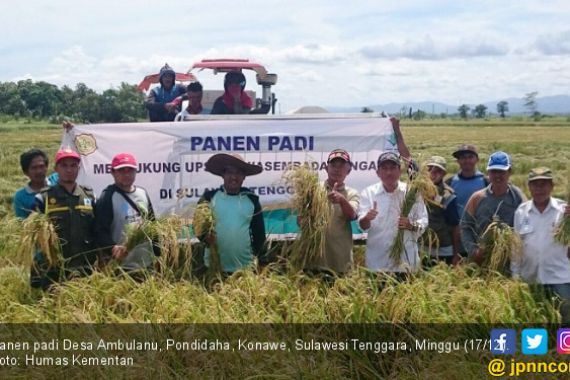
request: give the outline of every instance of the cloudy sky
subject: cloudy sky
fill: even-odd
[[[511,97],[522,97],[526,92],[539,91],[539,96],[570,94],[570,0],[469,1],[451,0],[376,1],[248,0],[221,1],[69,0],[1,0],[0,24],[4,31],[4,38],[0,39],[0,81],[14,81],[22,79],[44,80],[59,85],[82,82],[99,91],[124,82],[138,83],[144,75],[156,72],[166,61],[178,71],[186,72],[193,62],[206,58],[247,58],[260,62],[280,77],[275,88],[282,113],[302,105],[340,106],[362,106],[389,102],[438,101],[454,104],[477,103]],[[206,88],[220,89],[223,77],[201,71],[198,76]],[[248,75],[249,88],[254,83],[254,75]]]

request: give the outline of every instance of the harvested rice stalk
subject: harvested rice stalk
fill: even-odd
[[[412,208],[416,201],[418,196],[421,196],[426,203],[432,203],[437,194],[437,189],[430,178],[426,168],[423,168],[408,184],[408,188],[401,206],[401,215],[404,217],[408,217]],[[404,251],[404,230],[399,229],[390,250],[389,256],[397,266],[401,264],[401,256]]]
[[[214,215],[209,203],[210,202],[203,202],[198,204],[194,213],[192,224],[195,235],[203,239],[211,236],[215,236],[215,229],[216,223]],[[209,270],[211,273],[220,274],[222,269],[221,266],[221,262],[216,241],[213,239],[208,245],[210,255]]]
[[[125,246],[128,252],[132,251],[135,247],[141,244],[147,243],[151,243],[156,237],[156,227],[153,221],[145,219],[139,223],[134,223],[127,225],[126,230]]]
[[[317,172],[310,169],[308,165],[304,165],[296,168],[291,168],[285,172],[284,177],[285,182],[294,188],[294,196],[292,200],[292,208],[297,211],[300,230],[300,234],[291,246],[289,257],[291,263],[296,270],[302,269],[324,255],[326,233],[332,213],[332,209],[328,199],[326,189],[320,184]]]
[[[126,248],[129,252],[137,246],[141,244],[147,243],[158,246],[161,251],[161,258],[168,267],[177,267],[180,262],[180,254],[179,235],[183,229],[183,224],[182,219],[176,216],[169,216],[154,220],[145,219],[140,223],[127,225]]]
[[[557,228],[554,237],[555,241],[559,242],[562,245],[566,246],[570,246],[570,216],[564,216],[560,224]],[[570,170],[568,170],[566,189],[567,194],[566,195],[566,200],[567,204],[570,204]]]
[[[22,233],[20,241],[20,251],[23,257],[32,258],[38,247],[41,254],[45,259],[49,267],[54,267],[63,261],[62,251],[59,239],[54,225],[46,214],[36,212],[32,212],[22,223]]]
[[[181,263],[179,238],[180,234],[183,230],[183,220],[177,216],[171,215],[154,221],[155,229],[155,244],[158,244],[161,250],[161,258],[169,268],[178,268]],[[191,252],[189,252],[191,245],[186,243],[186,254],[184,259],[190,258]]]
[[[427,249],[426,253],[428,260],[431,256],[432,250],[438,251],[440,246],[439,238],[435,230],[431,228],[427,228],[423,235],[421,236],[420,241],[420,245]]]
[[[508,264],[511,259],[518,260],[522,260],[522,242],[519,237],[509,225],[499,220],[495,214],[492,221],[481,236],[481,246],[483,250],[485,258],[482,267],[487,268],[493,271],[498,271],[504,274],[508,269]]]

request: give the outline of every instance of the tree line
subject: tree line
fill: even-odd
[[[17,118],[22,117],[29,117],[46,119],[58,123],[67,118],[80,122],[87,123],[114,122],[133,122],[146,117],[146,112],[143,104],[144,100],[144,94],[138,90],[136,86],[124,82],[117,88],[108,89],[99,94],[82,83],[78,83],[74,89],[65,85],[61,87],[42,81],[35,82],[29,79],[16,82],[0,82],[0,114],[7,115]]]

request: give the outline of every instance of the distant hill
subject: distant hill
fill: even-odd
[[[456,114],[458,108],[461,104],[454,105],[437,102],[424,101],[422,102],[396,103],[391,103],[380,105],[367,105],[365,106],[377,112],[384,111],[390,114],[399,114],[401,109],[405,106],[408,111],[411,106],[413,112],[419,109],[428,113],[439,114],[443,113],[450,114]],[[538,111],[545,114],[570,114],[570,96],[566,95],[556,95],[537,98]],[[509,110],[508,115],[520,115],[529,112],[524,106],[524,102],[523,98],[506,98],[482,103],[487,107],[487,112],[497,114],[496,106],[499,101],[504,100],[508,102]],[[328,111],[336,113],[347,113],[360,112],[363,107],[325,107]],[[472,109],[478,104],[468,104]]]

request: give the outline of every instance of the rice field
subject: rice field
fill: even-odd
[[[557,304],[527,285],[493,273],[483,273],[471,264],[455,269],[439,266],[400,282],[388,277],[378,277],[360,266],[347,276],[331,281],[324,281],[274,265],[257,272],[249,271],[239,272],[224,280],[206,284],[188,273],[172,270],[166,262],[162,271],[140,283],[126,276],[116,276],[110,271],[70,281],[46,294],[29,288],[29,259],[19,256],[21,227],[12,217],[11,205],[13,193],[26,182],[19,168],[19,153],[33,147],[45,149],[52,158],[63,135],[60,127],[41,123],[1,123],[0,128],[0,300],[0,323],[7,323],[265,323],[281,324],[334,323],[465,323],[482,325],[496,323],[506,325],[559,323]],[[222,353],[207,358],[208,366],[200,362],[201,356],[183,357],[166,353],[160,354],[158,364],[129,368],[130,377],[151,375],[161,377],[180,376],[196,378],[209,377],[254,377],[260,373],[272,378],[343,378],[350,377],[373,378],[480,378],[485,370],[481,363],[491,355],[457,353],[435,357],[426,353],[414,356],[388,355],[389,361],[378,360],[377,354],[339,353],[287,356],[287,360],[280,361],[269,353],[258,352],[238,359]],[[457,171],[457,164],[452,160],[451,153],[459,143],[469,142],[479,145],[482,171],[489,154],[496,150],[503,150],[512,155],[514,163],[512,182],[528,194],[526,175],[531,167],[549,166],[556,177],[555,196],[566,199],[570,156],[570,121],[557,119],[538,123],[521,121],[495,120],[478,122],[448,121],[407,124],[404,120],[402,130],[412,153],[421,160],[433,155],[446,156],[450,173]],[[79,369],[77,377],[119,376],[113,369],[86,369]],[[51,367],[40,372],[42,377],[62,376],[64,370]],[[23,376],[18,368],[0,369],[0,373]],[[191,255],[184,247],[170,247],[178,258],[178,254]],[[363,247],[356,247],[356,261],[362,263]]]

